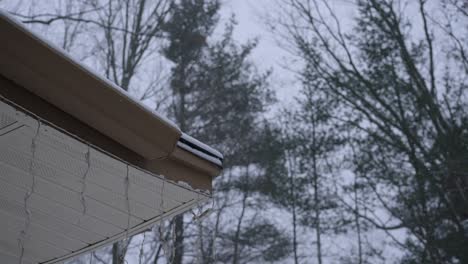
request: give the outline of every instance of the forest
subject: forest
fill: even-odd
[[[271,43],[284,51],[289,59],[278,66],[259,67],[259,58],[253,56],[264,39],[253,38],[247,41],[236,38],[238,27],[237,14],[221,15],[224,6],[237,0],[0,0],[0,7],[82,63],[113,82],[152,109],[174,121],[181,130],[220,150],[224,156],[223,173],[214,180],[212,199],[189,212],[164,221],[147,231],[66,262],[70,264],[244,263],[373,263],[468,263],[468,2],[461,0],[281,0],[262,1],[265,5],[256,19],[271,37]],[[293,76],[289,82],[277,83],[277,77],[283,74]],[[290,93],[292,99],[284,99],[283,93]]]

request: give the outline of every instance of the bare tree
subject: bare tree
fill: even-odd
[[[368,0],[356,1],[354,8],[357,12],[355,26],[346,33],[330,1],[309,0],[305,1],[286,0],[281,3],[283,15],[276,20],[279,33],[288,38],[289,44],[303,60],[309,73],[320,80],[326,88],[327,95],[340,103],[341,113],[333,117],[353,131],[353,135],[359,143],[357,160],[366,176],[366,182],[380,206],[386,209],[392,220],[383,225],[371,217],[359,216],[383,230],[405,228],[411,235],[406,242],[411,250],[407,258],[417,262],[450,263],[454,261],[466,262],[468,257],[462,248],[467,246],[466,232],[461,223],[468,217],[466,209],[468,185],[465,166],[461,164],[468,152],[466,136],[468,127],[466,77],[466,42],[460,41],[464,37],[459,35],[468,21],[465,16],[466,6],[457,1],[448,1],[452,6],[462,30],[449,27],[441,31],[435,31],[444,27],[443,19],[429,13],[429,2],[423,1],[412,2],[415,12],[410,15],[399,1]],[[446,53],[445,61],[436,55],[436,50],[443,53],[445,47]]]
[[[58,7],[55,13],[45,13],[28,15],[12,13],[20,18],[23,23],[30,24],[51,25],[62,22],[62,36],[61,45],[66,51],[70,51],[74,44],[78,34],[87,34],[81,39],[94,39],[94,47],[90,47],[93,58],[99,59],[89,63],[96,63],[101,66],[101,70],[105,76],[123,89],[139,95],[140,100],[154,99],[157,107],[169,96],[164,90],[167,86],[168,71],[161,62],[162,59],[159,54],[162,38],[161,26],[165,19],[172,5],[173,0],[164,0],[152,1],[140,0],[126,1],[122,0],[112,1],[91,1],[87,0],[71,1],[66,0],[63,5]],[[147,67],[150,63],[152,70],[144,77],[138,72],[143,62]],[[130,84],[137,78],[146,80],[133,86]],[[87,54],[80,55],[91,59]],[[156,99],[155,94],[163,95]]]

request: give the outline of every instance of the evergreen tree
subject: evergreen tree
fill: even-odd
[[[270,261],[284,258],[289,253],[289,239],[272,223],[263,218],[256,213],[261,201],[255,202],[250,201],[256,196],[256,179],[272,172],[270,168],[272,164],[279,162],[273,151],[278,151],[279,145],[275,145],[275,138],[266,121],[263,120],[262,115],[273,101],[273,96],[268,87],[267,78],[269,73],[259,74],[248,58],[257,43],[251,42],[244,45],[237,45],[232,36],[236,21],[232,20],[227,25],[221,40],[209,45],[199,65],[199,71],[192,85],[201,88],[194,96],[199,114],[193,133],[199,138],[221,149],[225,156],[225,173],[215,184],[215,191],[220,196],[234,197],[233,202],[238,201],[238,206],[229,207],[231,211],[236,210],[239,214],[233,220],[233,224],[214,230],[210,222],[203,225],[206,243],[204,251],[203,263],[212,263],[216,261],[238,263],[248,261],[259,260]],[[220,249],[214,255],[205,252],[213,252],[215,246]],[[210,238],[215,234],[218,244]]]
[[[218,261],[240,263],[247,259],[261,259],[270,260],[282,258],[288,254],[287,245],[289,241],[273,224],[261,218],[247,216],[248,210],[256,210],[248,201],[253,194],[251,184],[265,162],[262,156],[256,155],[263,148],[262,119],[258,116],[266,111],[266,106],[273,102],[273,95],[267,88],[268,73],[259,74],[248,58],[256,43],[251,41],[244,45],[237,45],[232,37],[235,24],[234,18],[228,22],[221,40],[209,42],[209,38],[217,23],[218,1],[198,1],[182,1],[174,8],[169,20],[163,27],[167,35],[169,43],[164,52],[165,56],[174,63],[172,70],[171,88],[173,92],[174,102],[170,111],[182,130],[220,149],[225,154],[224,169],[229,174],[231,170],[236,171],[232,181],[216,183],[214,192],[222,192],[216,196],[228,195],[233,191],[242,197],[240,204],[240,214],[231,227],[220,227],[218,221],[214,225],[206,224],[198,224],[196,236],[201,245],[186,250],[192,250],[204,264]],[[181,263],[184,252],[183,219],[179,216],[176,220],[176,234],[174,263]],[[244,230],[247,219],[251,224],[249,230]],[[223,249],[216,253],[213,248],[221,245]]]
[[[199,62],[203,54],[204,49],[207,45],[207,39],[212,32],[218,20],[217,13],[219,9],[219,2],[216,0],[183,0],[178,3],[174,4],[170,12],[168,21],[163,24],[163,31],[167,34],[167,38],[169,43],[164,50],[164,56],[174,63],[170,85],[173,96],[173,103],[171,107],[171,113],[180,129],[187,133],[192,133],[194,124],[199,113],[193,110],[195,101],[193,97],[202,87],[192,85]],[[183,260],[184,250],[184,215],[179,215],[174,218],[175,231],[174,252],[174,256],[170,263],[181,264]]]

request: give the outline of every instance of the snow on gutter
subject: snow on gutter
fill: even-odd
[[[181,137],[177,143],[177,146],[203,159],[215,164],[220,167],[222,167],[223,155],[218,151],[188,135],[183,132]]]

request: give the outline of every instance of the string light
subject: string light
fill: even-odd
[[[127,226],[125,238],[128,239],[128,234],[130,227],[131,212],[130,209],[129,190],[130,186],[129,170],[129,166],[127,163],[126,168],[125,187],[126,208],[127,212]]]
[[[91,145],[87,144],[87,150],[85,154],[85,160],[87,168],[86,169],[82,177],[82,187],[80,193],[80,199],[82,206],[82,216],[84,216],[86,214],[87,210],[86,204],[85,195],[87,184],[87,178],[91,167],[90,154],[90,146]]]
[[[32,195],[35,191],[36,183],[36,176],[34,172],[34,167],[36,155],[37,145],[37,140],[39,136],[41,125],[41,120],[37,120],[37,128],[35,134],[32,139],[30,148],[31,150],[31,158],[29,163],[28,172],[32,178],[31,188],[27,192],[24,199],[24,208],[26,215],[25,225],[19,236],[18,242],[20,249],[19,263],[22,264],[23,262],[25,247],[25,241],[27,237],[27,234],[29,230],[31,221],[31,212],[29,208],[29,201]]]

